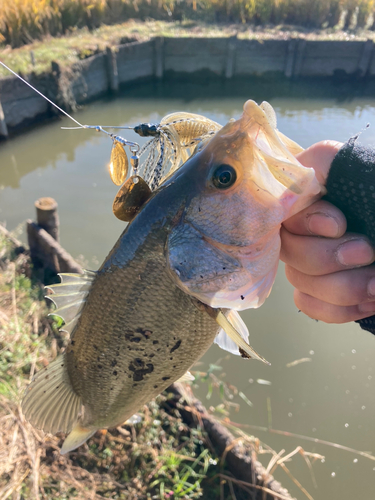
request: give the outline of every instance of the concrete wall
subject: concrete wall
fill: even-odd
[[[230,78],[237,76],[263,76],[278,74],[287,78],[306,77],[331,77],[335,75],[353,75],[359,78],[375,76],[375,50],[373,41],[309,41],[302,39],[276,40],[240,40],[236,38],[158,38],[144,42],[134,42],[107,49],[107,51],[93,56],[60,70],[58,64],[54,63],[51,73],[37,77],[30,77],[30,82],[53,101],[66,108],[89,101],[110,91],[116,92],[121,85],[147,78],[162,78],[165,72],[170,72],[191,74],[205,69],[221,77]],[[0,80],[0,134],[5,137],[7,130],[14,131],[52,113],[51,105],[15,77],[10,77]]]

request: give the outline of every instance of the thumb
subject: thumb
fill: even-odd
[[[325,185],[331,164],[336,154],[343,145],[343,143],[330,140],[326,140],[317,143],[311,146],[296,156],[297,160],[303,165],[314,169],[316,174],[317,179],[321,184]]]

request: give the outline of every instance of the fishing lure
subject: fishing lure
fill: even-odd
[[[150,195],[163,181],[183,164],[195,151],[199,144],[205,144],[222,128],[220,124],[201,115],[183,112],[178,112],[166,115],[158,124],[142,123],[135,126],[118,126],[84,125],[71,116],[6,65],[0,60],[0,64],[31,88],[66,116],[78,125],[77,127],[62,127],[62,129],[90,129],[107,134],[112,140],[112,146],[108,168],[110,177],[114,185],[121,186],[115,197],[112,208],[115,216],[121,220],[129,222],[135,215]],[[138,143],[130,141],[120,136],[107,131],[106,129],[125,129],[132,130],[141,137],[152,137],[141,148]],[[125,148],[129,148],[130,162]],[[129,162],[132,169],[129,177]],[[144,160],[140,163],[140,158],[144,156]]]

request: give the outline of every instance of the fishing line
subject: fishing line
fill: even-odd
[[[56,108],[62,113],[79,125],[81,128],[85,128],[85,126],[81,124],[75,119],[57,105],[49,99],[34,87],[28,82],[19,75],[6,65],[0,60],[0,64],[17,77],[28,86],[46,100]]]

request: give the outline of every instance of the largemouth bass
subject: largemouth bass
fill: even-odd
[[[293,155],[302,149],[277,131],[275,116],[270,105],[246,101],[241,118],[228,123],[200,150],[158,187],[125,230],[98,271],[77,275],[62,275],[63,283],[51,287],[54,293],[51,297],[58,307],[55,313],[65,319],[65,330],[71,333],[71,340],[64,354],[38,373],[27,389],[22,405],[25,416],[34,426],[48,432],[70,432],[62,448],[62,454],[75,449],[99,429],[120,425],[143,405],[185,374],[215,341],[224,348],[247,357],[262,358],[247,345],[248,332],[237,311],[260,306],[269,294],[274,280],[279,258],[280,242],[279,230],[283,220],[315,201],[323,193],[313,170],[302,166]]]

